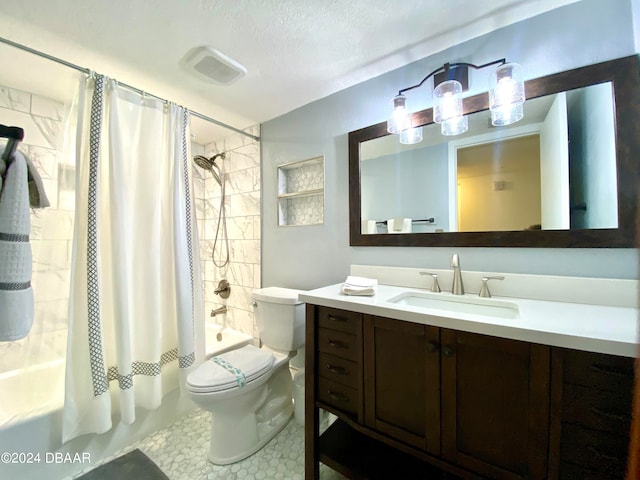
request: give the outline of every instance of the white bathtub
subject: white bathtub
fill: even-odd
[[[65,364],[64,359],[43,363],[23,369],[0,374],[0,437],[3,430],[15,424],[61,409],[64,401],[64,386]],[[252,337],[237,331],[214,324],[206,324],[206,355],[210,357],[247,344],[252,341]]]
[[[62,408],[64,395],[64,376],[65,364],[63,359],[54,361],[0,374],[0,427],[0,436],[4,428],[27,420]]]
[[[39,454],[43,460],[47,453],[56,452],[88,454],[94,463],[164,427],[192,409],[194,404],[179,395],[178,389],[166,395],[161,406],[152,412],[141,411],[133,425],[114,424],[114,428],[103,435],[86,435],[61,445],[62,409],[64,398],[64,360],[54,362],[0,375],[0,452]],[[14,478],[22,480],[59,479],[85,469],[87,465],[69,463],[47,464],[43,462],[27,464],[23,463],[8,464],[0,462],[0,478]],[[206,324],[206,354],[210,357],[252,342],[251,336],[212,324]],[[217,334],[221,334],[221,340],[217,340]]]

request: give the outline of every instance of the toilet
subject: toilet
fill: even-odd
[[[305,343],[305,306],[298,298],[299,290],[270,287],[252,291],[254,310],[262,347],[247,345],[206,360],[187,376],[186,387],[190,397],[201,409],[211,412],[211,431],[209,461],[215,464],[224,465],[239,461],[258,451],[285,427],[293,415],[292,391],[293,385],[288,362]]]

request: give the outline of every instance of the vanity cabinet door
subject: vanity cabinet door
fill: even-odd
[[[440,454],[440,401],[439,328],[374,316],[364,316],[364,347],[365,425],[399,441],[436,455]]]
[[[547,462],[549,419],[549,382],[550,352],[548,347],[529,343],[457,331],[441,329],[442,392],[442,454],[447,461],[492,479],[547,479]]]

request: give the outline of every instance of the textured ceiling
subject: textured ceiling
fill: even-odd
[[[340,0],[92,0],[0,0],[0,36],[110,76],[239,128],[269,120],[320,98],[490,31],[577,0]],[[220,86],[202,81],[180,67],[179,61],[188,50],[202,45],[212,46],[247,67],[248,75],[231,86]],[[29,64],[24,68],[2,69],[0,84],[28,85],[32,90],[65,89],[65,81],[55,69],[50,71],[48,66],[33,66],[31,60],[14,59],[16,49],[1,47],[0,58],[3,66]]]

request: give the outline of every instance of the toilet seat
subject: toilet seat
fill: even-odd
[[[247,345],[241,348],[224,353],[204,362],[188,375],[186,383],[188,390],[194,393],[211,393],[243,388],[268,373],[273,367],[275,360],[274,355],[270,352],[251,345]]]

